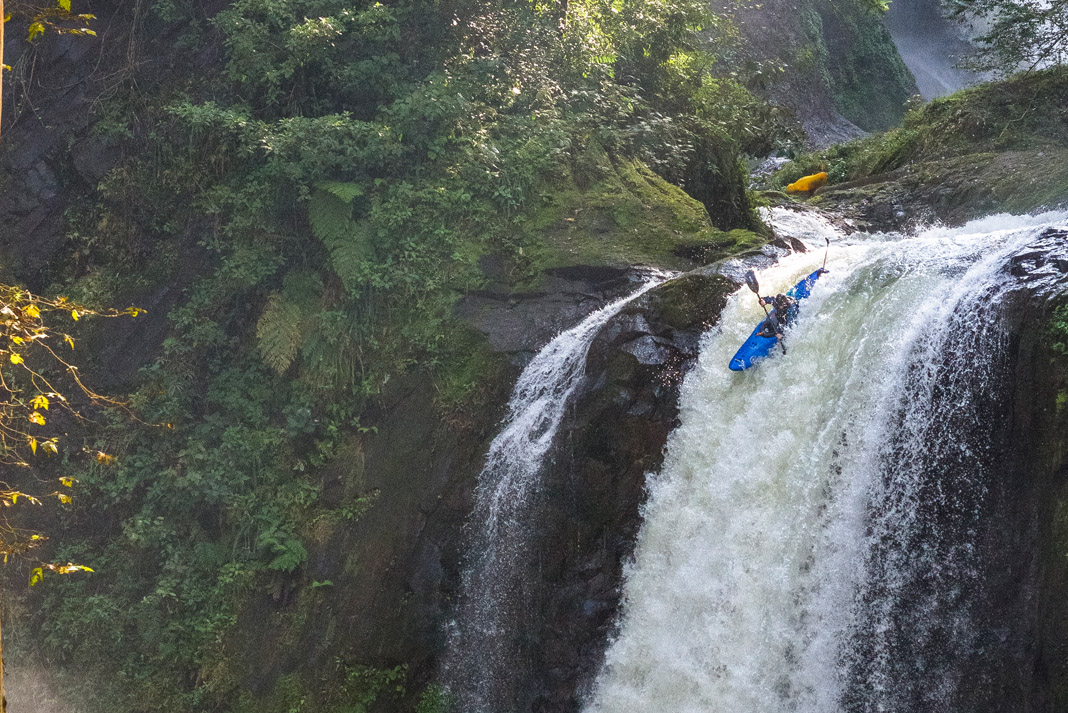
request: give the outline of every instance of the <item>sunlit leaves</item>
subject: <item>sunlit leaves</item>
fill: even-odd
[[[39,412],[35,411],[27,417],[30,422],[41,426],[45,425],[46,421],[44,417]]]
[[[57,564],[49,563],[32,569],[30,574],[29,583],[31,587],[35,586],[43,581],[46,570],[57,574],[64,575],[79,572],[94,573],[93,569],[90,567],[69,562],[65,564]]]
[[[89,27],[90,21],[95,19],[95,15],[84,13],[72,13],[72,0],[56,0],[54,5],[42,7],[40,3],[15,3],[15,12],[7,16],[5,22],[11,19],[15,13],[27,21],[27,37],[31,42],[48,31],[52,31],[61,34],[84,35],[93,35],[97,34]]]
[[[40,394],[31,399],[31,408],[38,409],[48,410],[50,403],[48,398],[44,394]]]

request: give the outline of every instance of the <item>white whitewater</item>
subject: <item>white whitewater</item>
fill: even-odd
[[[934,631],[923,612],[950,631],[968,630],[968,606],[941,612],[945,592],[900,594],[920,578],[935,590],[944,579],[964,586],[977,575],[966,535],[984,495],[982,441],[955,440],[947,430],[969,423],[983,388],[952,393],[956,378],[992,384],[1003,344],[996,307],[1008,283],[1004,265],[1048,224],[1064,225],[1067,216],[994,217],[953,230],[932,228],[915,237],[834,235],[831,226],[811,217],[776,210],[774,220],[822,247],[824,234],[832,237],[828,268],[785,337],[790,350],[741,375],[727,370],[728,361],[762,315],[751,292],[739,291],[725,309],[719,328],[705,337],[698,366],[688,375],[681,394],[681,424],[670,437],[663,472],[653,477],[635,556],[627,571],[621,627],[586,709],[590,713],[742,713],[945,710],[967,683],[955,679],[952,670],[929,670],[915,684],[922,692],[899,690],[899,654],[909,646],[895,639],[903,626],[920,640]],[[823,250],[788,257],[759,275],[764,294],[784,291],[822,262]],[[932,457],[954,465],[954,495],[942,494],[923,471]],[[954,537],[930,537],[918,522],[930,502]],[[975,655],[965,638],[941,644],[947,660]]]
[[[519,664],[515,622],[528,614],[527,577],[529,566],[527,544],[530,529],[532,500],[537,493],[541,474],[570,399],[584,376],[587,352],[601,328],[625,306],[668,278],[668,274],[653,272],[632,293],[601,308],[550,341],[524,369],[513,390],[502,429],[491,444],[478,481],[475,506],[469,522],[468,562],[465,567],[458,617],[451,628],[446,674],[452,694],[463,704],[464,713],[496,713],[511,707],[513,686],[524,674]]]

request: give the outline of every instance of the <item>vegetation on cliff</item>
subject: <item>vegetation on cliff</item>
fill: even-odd
[[[955,222],[998,211],[1022,212],[1061,206],[1068,202],[1068,153],[1064,147],[1068,138],[1068,67],[1056,67],[1045,70],[1021,74],[1005,81],[980,85],[912,109],[900,128],[801,157],[771,178],[770,187],[780,188],[806,174],[826,168],[831,181],[814,199],[826,206],[866,220],[886,223],[873,213],[876,207],[895,208],[912,220],[940,219]]]
[[[53,584],[29,599],[35,614],[17,638],[20,653],[78,673],[70,688],[85,710],[326,710],[408,705],[426,677],[406,684],[405,659],[332,637],[341,613],[315,617],[337,579],[357,574],[313,565],[378,503],[379,480],[329,468],[378,435],[368,413],[402,377],[430,392],[418,426],[435,417],[459,433],[493,394],[501,360],[452,315],[458,296],[485,283],[481,261],[490,255],[512,266],[514,285],[529,284],[542,268],[573,262],[676,264],[744,248],[760,240],[739,159],[772,146],[785,117],[745,89],[726,58],[737,39],[728,22],[694,0],[512,5],[487,1],[355,3],[338,0],[236,0],[214,14],[195,4],[155,2],[145,32],[173,39],[172,71],[140,85],[136,68],[97,105],[96,136],[120,148],[122,158],[95,189],[71,204],[63,255],[32,278],[94,305],[133,296],[178,293],[167,317],[158,350],[140,348],[141,371],[123,376],[140,423],[117,419],[92,434],[94,447],[116,456],[111,465],[90,460],[60,465],[82,496],[55,527],[55,557],[91,565],[101,577]],[[137,359],[103,346],[97,371]],[[387,486],[402,494],[415,477],[392,465]],[[545,228],[575,221],[582,229],[570,239]],[[285,650],[254,662],[263,639]],[[630,196],[601,211],[588,198]],[[607,229],[586,220],[596,213],[611,219]],[[307,662],[308,636],[322,641]]]
[[[446,704],[425,670],[411,671],[413,623],[403,618],[416,586],[393,572],[391,543],[409,537],[412,517],[441,506],[429,489],[443,470],[463,468],[492,423],[511,364],[454,315],[458,298],[497,279],[516,292],[537,289],[547,270],[578,265],[684,267],[753,248],[765,239],[747,194],[741,157],[766,154],[791,142],[790,116],[753,94],[776,68],[747,50],[727,9],[714,14],[699,0],[628,0],[517,4],[492,0],[353,2],[349,0],[240,0],[212,5],[156,0],[146,16],[123,17],[144,37],[161,38],[151,62],[124,64],[94,107],[94,137],[121,157],[95,188],[70,201],[61,256],[25,278],[98,306],[145,295],[167,306],[151,314],[155,343],[97,333],[98,373],[112,372],[144,423],[118,420],[92,433],[93,446],[117,457],[113,465],[89,460],[60,465],[82,496],[56,526],[56,558],[87,563],[101,574],[91,580],[55,583],[25,602],[33,612],[18,638],[20,653],[52,664],[83,711],[230,711],[440,710]],[[821,74],[850,118],[879,129],[893,122],[907,84],[869,3],[841,2],[802,12],[810,42],[796,51],[797,71]],[[353,594],[362,579],[382,576],[377,600]],[[876,66],[886,86],[866,82],[859,70]]]

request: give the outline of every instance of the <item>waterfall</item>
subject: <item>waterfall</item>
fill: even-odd
[[[791,350],[739,375],[726,369],[733,352],[763,315],[750,292],[742,290],[731,299],[716,330],[705,335],[698,365],[682,385],[680,425],[670,437],[662,472],[650,476],[649,496],[633,560],[627,568],[620,626],[586,709],[590,713],[775,713],[981,711],[1011,700],[1023,648],[1012,618],[1028,616],[1028,597],[999,604],[984,580],[992,572],[1032,566],[998,553],[990,515],[1006,487],[995,475],[1005,453],[1012,394],[1006,391],[1010,335],[1002,318],[1004,305],[1016,282],[1006,267],[1051,224],[1063,225],[1068,215],[1048,215],[1027,218],[994,217],[956,229],[933,228],[914,236],[835,236],[827,268],[785,339]],[[821,263],[823,251],[789,256],[759,276],[768,293],[784,290]],[[808,221],[809,239],[831,227]],[[1060,273],[1037,279],[1062,280]]]
[[[944,96],[984,80],[984,75],[955,66],[965,57],[975,52],[967,38],[963,28],[945,17],[941,0],[893,0],[886,15],[885,23],[904,62],[913,75],[921,95],[926,100]]]
[[[667,279],[668,275],[656,272],[649,275],[636,290],[598,310],[548,343],[523,370],[512,392],[502,429],[492,442],[478,480],[475,505],[468,523],[468,551],[457,618],[450,627],[445,673],[452,695],[460,702],[465,713],[498,713],[515,708],[515,687],[524,677],[520,622],[530,615],[529,571],[532,565],[528,544],[530,529],[536,527],[532,512],[541,473],[568,404],[584,373],[587,353],[598,332],[621,308]]]

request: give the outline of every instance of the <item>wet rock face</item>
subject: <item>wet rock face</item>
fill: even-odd
[[[468,294],[459,303],[456,314],[487,335],[493,351],[513,353],[517,362],[523,363],[558,333],[572,326],[610,300],[623,295],[632,288],[631,271],[608,267],[577,267],[549,270],[539,290],[515,294],[503,281],[484,290]]]
[[[599,670],[620,604],[623,564],[631,554],[640,524],[640,509],[645,497],[645,475],[659,470],[667,437],[677,422],[679,388],[684,375],[697,359],[700,335],[715,323],[728,297],[739,285],[722,275],[694,272],[667,283],[630,304],[604,327],[589,351],[585,383],[576,397],[546,470],[536,520],[542,525],[532,550],[542,553],[535,586],[539,615],[530,617],[520,635],[531,641],[529,689],[521,695],[517,711],[577,711]]]

